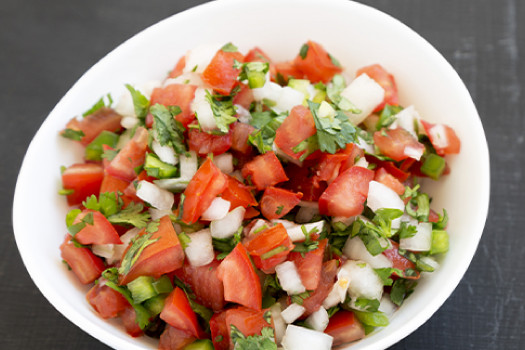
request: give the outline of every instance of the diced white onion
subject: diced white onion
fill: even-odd
[[[299,294],[305,292],[306,290],[302,282],[297,269],[296,265],[291,261],[287,261],[280,264],[275,267],[277,277],[282,288],[290,295]]]
[[[180,172],[181,178],[191,180],[196,173],[198,169],[198,160],[197,155],[195,151],[190,151],[186,153],[190,156],[188,158],[186,155],[182,155],[179,157],[180,167]]]
[[[334,108],[327,102],[326,101],[322,101],[320,105],[317,113],[319,118],[332,118],[336,116],[336,112]]]
[[[355,166],[358,166],[364,168],[368,168],[369,163],[367,161],[365,157],[361,157],[355,164]]]
[[[366,152],[371,154],[375,154],[375,150],[373,145],[366,142],[363,138],[359,137],[357,139],[356,145],[360,148]]]
[[[112,259],[114,254],[114,248],[115,244],[94,244],[91,246],[93,254],[97,255],[97,256],[105,258],[107,260]]]
[[[337,280],[327,297],[323,302],[323,307],[327,309],[337,305],[344,302],[346,298],[346,295],[351,279],[350,273],[348,271],[343,265],[339,270],[337,276]]]
[[[138,118],[131,116],[126,116],[121,119],[121,126],[126,129],[131,129],[139,122]]]
[[[295,325],[288,325],[285,335],[282,342],[282,345],[285,350],[303,350],[307,349],[324,350],[330,350],[333,342],[333,337],[327,334]]]
[[[349,260],[342,266],[347,270],[351,280],[348,291],[351,298],[355,299],[359,298],[374,299],[380,300],[383,292],[383,283],[379,277],[375,272],[370,265],[362,261]]]
[[[409,157],[415,159],[419,161],[423,154],[425,149],[423,148],[417,148],[409,146],[406,146],[404,149],[404,154]]]
[[[184,250],[185,254],[189,261],[192,266],[203,266],[209,264],[214,258],[214,253],[211,234],[209,229],[205,229],[200,231],[188,234],[190,241],[187,246]]]
[[[248,237],[255,233],[255,232],[259,233],[258,232],[262,231],[265,226],[268,228],[270,227],[268,222],[265,220],[261,219],[257,219],[250,229],[250,230],[246,236]]]
[[[96,245],[92,245],[92,249],[94,254],[106,258],[107,263],[111,265],[121,260],[124,252],[133,238],[136,237],[141,230],[140,228],[132,228],[120,237],[122,244],[114,244]],[[111,252],[111,255],[108,254]]]
[[[150,214],[152,220],[157,220],[167,215],[169,215],[173,214],[172,210],[170,209],[162,209],[162,210],[154,208],[149,208],[148,211]]]
[[[280,345],[286,330],[286,324],[281,314],[281,306],[278,302],[276,303],[270,307],[270,310],[273,321],[275,332],[275,341],[277,345]]]
[[[286,229],[294,228],[297,224],[291,221],[280,219],[276,219],[271,221],[272,224],[276,224],[281,223],[284,227]]]
[[[434,268],[434,272],[436,270],[440,267],[440,265],[436,260],[431,257],[427,256],[422,256],[419,260],[426,264]]]
[[[155,153],[159,158],[163,162],[168,164],[173,165],[177,164],[178,160],[178,157],[177,157],[173,148],[167,145],[161,145],[157,140],[153,140],[152,143],[152,148]]]
[[[237,117],[239,122],[247,124],[249,124],[252,118],[250,112],[242,106],[237,104],[235,105],[236,113]]]
[[[138,183],[136,194],[137,196],[154,207],[161,210],[165,209],[168,210],[172,208],[174,203],[174,197],[172,192],[162,189],[153,183],[143,180]]]
[[[222,46],[221,44],[209,44],[198,46],[190,50],[186,53],[185,60],[185,66],[182,73],[196,72],[194,73],[202,73],[207,67],[217,52]]]
[[[216,197],[211,203],[209,207],[204,211],[201,217],[202,220],[209,221],[221,220],[228,214],[231,204],[229,201],[225,200],[220,197]]]
[[[443,124],[436,124],[428,131],[429,135],[428,135],[432,140],[434,147],[439,148],[444,148],[448,147],[449,143],[449,142],[446,130]]]
[[[275,112],[279,113],[288,112],[294,107],[298,105],[302,105],[304,98],[304,94],[290,87],[286,86],[281,89],[279,98],[275,106],[271,107]]]
[[[416,134],[414,126],[417,121],[420,117],[419,113],[417,111],[413,105],[405,108],[402,111],[395,115],[396,121],[388,128],[393,129],[397,127],[400,127],[406,130],[415,137],[417,138],[417,134]]]
[[[369,190],[368,194],[367,203],[368,207],[374,211],[374,212],[381,208],[398,209],[404,211],[405,206],[399,195],[387,186],[383,184],[376,181],[371,181],[369,184]]]
[[[115,111],[119,114],[126,118],[126,117],[133,118],[138,120],[135,113],[133,101],[132,97],[129,91],[127,89],[120,97],[115,107]],[[127,128],[127,127],[123,125],[123,127]],[[122,126],[122,122],[121,120],[121,124]]]
[[[285,323],[289,324],[292,323],[305,313],[305,308],[299,304],[293,303],[281,312],[281,316]]]
[[[265,84],[259,88],[252,89],[253,96],[255,101],[259,101],[267,100],[277,104],[281,91],[282,87],[274,82],[271,82],[267,75]]]
[[[303,225],[308,233],[309,232],[314,229],[316,229],[318,233],[322,232],[326,223],[323,219],[321,221],[310,223],[300,225],[294,224],[294,226],[286,227],[285,225],[285,227],[290,238],[293,242],[305,241],[305,236],[302,229]]]
[[[431,247],[432,235],[432,223],[418,223],[416,227],[417,232],[414,236],[407,238],[401,238],[399,248],[414,251],[429,251]]]
[[[351,121],[356,125],[360,124],[384,99],[385,90],[376,82],[366,74],[362,74],[355,79],[341,92],[341,96],[347,99],[355,105],[361,112],[357,114],[347,113]]]
[[[224,153],[213,157],[213,162],[222,172],[226,174],[230,174],[232,173],[234,169],[233,162],[233,155],[230,153]]]
[[[395,304],[391,301],[390,296],[389,294],[384,294],[381,300],[379,305],[378,310],[384,313],[389,317],[393,315],[393,314],[397,308]]]
[[[180,178],[176,178],[164,179],[154,180],[154,182],[158,187],[163,189],[165,190],[177,192],[184,190],[187,186],[190,180],[185,178],[179,177]]]
[[[245,208],[241,207],[237,207],[228,213],[223,219],[212,221],[210,224],[210,228],[212,237],[217,238],[228,238],[233,236],[241,226],[243,221],[245,212]]]
[[[162,82],[158,80],[151,80],[142,84],[139,88],[139,89],[145,97],[149,100],[151,99],[151,93],[152,95],[154,89],[158,87],[162,86]]]
[[[191,106],[192,111],[194,112],[197,119],[202,130],[208,132],[217,129],[217,125],[215,119],[211,106],[206,96],[206,89],[198,88],[195,92],[195,96]]]
[[[163,85],[165,87],[169,85],[176,84],[180,84],[195,85],[200,87],[204,85],[201,78],[200,74],[192,72],[187,72],[189,73],[184,73],[179,76],[175,78],[166,79]]]
[[[352,237],[354,238],[349,237],[344,246],[342,251],[345,256],[352,260],[361,260],[366,262],[374,268],[388,268],[393,266],[392,263],[385,255],[381,254],[374,256],[369,252],[363,242],[359,236]]]
[[[329,317],[327,312],[325,308],[321,307],[317,310],[317,311],[313,312],[310,316],[306,318],[305,323],[310,327],[317,331],[322,332],[325,330],[328,325],[329,321]]]

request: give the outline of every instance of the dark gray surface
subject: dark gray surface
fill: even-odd
[[[451,0],[443,1],[397,0],[362,1],[394,16],[418,32],[438,49],[456,69],[466,84],[476,104],[485,129],[491,153],[491,206],[485,231],[473,263],[453,295],[427,323],[391,349],[519,349],[525,347],[525,243],[523,237],[525,200],[524,175],[525,166],[524,123],[524,60],[519,60],[525,49],[525,3],[518,0]],[[0,349],[107,349],[104,345],[92,338],[55,311],[33,284],[23,265],[14,242],[11,220],[12,200],[17,173],[29,142],[46,116],[61,97],[87,69],[122,41],[161,19],[195,5],[198,1],[134,1],[0,0],[0,122],[1,160],[0,183],[0,230]],[[35,202],[28,209],[28,217],[43,204],[35,195]],[[448,105],[443,101],[444,112]]]

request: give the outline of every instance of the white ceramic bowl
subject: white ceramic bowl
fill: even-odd
[[[302,43],[309,39],[319,42],[350,71],[371,63],[380,63],[395,75],[402,105],[414,104],[427,121],[446,123],[454,127],[462,142],[461,154],[450,159],[451,173],[438,184],[427,187],[434,198],[433,207],[447,209],[450,216],[450,250],[438,271],[422,281],[415,292],[392,318],[388,327],[348,347],[352,349],[379,349],[388,347],[406,336],[424,323],[444,302],[460,281],[471,261],[482,233],[487,214],[489,198],[489,161],[487,144],[480,120],[468,91],[450,64],[427,42],[412,30],[390,16],[361,4],[340,0],[260,0],[256,1],[226,0],[206,4],[175,15],[150,27],[116,48],[82,76],[51,112],[32,141],[23,163],[17,183],[13,211],[13,221],[16,240],[24,262],[36,285],[57,310],[82,329],[109,346],[119,349],[156,349],[156,342],[145,337],[136,339],[129,337],[116,322],[101,320],[91,309],[85,300],[86,287],[79,284],[74,275],[66,270],[61,262],[59,247],[65,233],[64,219],[67,207],[64,199],[56,194],[60,184],[59,167],[81,160],[82,149],[57,135],[71,117],[86,109],[103,94],[110,92],[119,97],[125,83],[141,83],[154,79],[162,79],[181,55],[196,45],[213,42],[225,43],[231,41],[245,52],[254,45],[261,47],[275,60],[290,59],[296,55]],[[39,196],[40,208],[28,218],[26,206]]]

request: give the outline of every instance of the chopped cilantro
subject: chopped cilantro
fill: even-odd
[[[275,214],[280,215],[282,212],[284,208],[283,204],[282,206],[281,204],[279,207],[278,205],[276,212],[275,210]]]
[[[231,96],[213,95],[206,90],[206,97],[211,107],[215,120],[218,129],[224,134],[229,132],[229,125],[237,121],[235,117],[236,112],[233,104],[233,100]]]
[[[60,189],[58,192],[59,195],[66,195],[66,196],[74,193],[75,191],[72,189]]]
[[[362,323],[369,326],[374,327],[386,327],[389,323],[388,317],[382,312],[377,311],[375,312],[369,312],[363,311],[353,310],[354,314],[358,319]]]
[[[373,299],[357,298],[354,303],[355,307],[362,311],[373,312],[379,311],[378,310],[380,304],[379,300],[375,299]]]
[[[133,88],[130,84],[126,84],[125,86],[130,93],[132,97],[134,108],[135,113],[138,119],[144,121],[147,115],[149,107],[149,100],[139,91]]]
[[[177,154],[182,154],[186,152],[186,149],[184,143],[184,133],[185,129],[181,122],[177,121],[174,116],[181,113],[181,109],[177,106],[172,106],[169,108],[159,104],[157,104],[151,107],[150,111],[155,121],[153,127],[159,142],[163,146],[171,146]]]
[[[306,58],[309,48],[309,47],[307,43],[306,43],[301,46],[299,54],[300,56],[303,60]]]
[[[95,210],[100,212],[107,217],[115,214],[119,212],[121,207],[123,204],[122,200],[113,192],[104,192],[99,195],[99,199],[94,195],[87,197],[85,201],[82,202],[82,205],[87,209]]]
[[[407,214],[411,216],[420,222],[428,222],[429,215],[430,211],[430,201],[428,195],[424,193],[419,193],[414,197],[412,197],[405,207]]]
[[[182,233],[178,234],[178,238],[181,243],[183,249],[186,249],[188,246],[190,242],[191,244],[191,238],[184,232],[180,232]]]
[[[295,303],[299,305],[303,305],[304,299],[306,299],[311,295],[312,291],[305,291],[305,292],[298,294],[293,295],[290,297],[293,304],[294,303]]]
[[[81,209],[71,209],[66,216],[66,224],[68,231],[73,237],[79,232],[87,225],[93,225],[93,214],[94,213],[90,212],[83,217],[78,223],[74,223],[77,217],[81,213]]]
[[[119,152],[118,150],[108,149],[106,150],[104,150],[101,156],[102,159],[106,159],[109,161],[113,160]]]
[[[403,276],[403,271],[399,269],[393,268],[377,268],[373,270],[376,272],[376,273],[380,278],[385,286],[391,286],[394,280],[389,277],[393,274],[391,273],[395,273],[399,276]]]
[[[275,342],[274,330],[270,327],[264,327],[261,331],[261,335],[253,335],[246,337],[233,323],[230,327],[230,336],[236,350],[277,350],[277,346]]]
[[[442,230],[446,229],[448,222],[448,215],[446,210],[444,208],[443,211],[443,215],[439,214],[438,213],[439,217],[438,222],[433,223],[433,229],[438,230]]]
[[[400,226],[397,233],[398,233],[400,239],[413,237],[417,232],[417,228],[415,226],[411,225],[410,225],[406,222],[401,222]]]
[[[405,186],[405,191],[401,197],[403,200],[409,198],[414,197],[418,195],[418,191],[421,185],[417,184],[412,188],[408,187],[410,186]]]
[[[136,204],[135,202],[131,202],[126,208],[119,212],[108,217],[109,221],[114,224],[127,224],[132,225],[139,228],[143,228],[147,226],[148,221],[150,218],[150,214],[147,212],[142,212],[144,208],[142,203]]]
[[[380,130],[388,127],[393,123],[396,121],[395,115],[404,109],[400,106],[394,106],[386,104],[382,111],[381,111],[379,119],[376,124],[376,130]]]
[[[217,260],[221,260],[225,258],[235,247],[241,240],[241,235],[243,227],[241,226],[238,230],[233,237],[227,238],[212,238],[212,242],[214,249],[222,252],[217,256]]]
[[[238,48],[230,42],[226,44],[221,48],[222,51],[227,52],[237,52],[238,50]]]
[[[83,117],[90,115],[94,113],[100,109],[107,106],[109,107],[112,105],[113,101],[111,94],[108,93],[106,96],[102,96],[93,106],[82,114]],[[106,97],[108,101],[106,104],[105,97]]]
[[[155,220],[149,222],[146,227],[146,233],[152,233],[150,234],[157,232],[160,224],[160,220]]]
[[[252,118],[250,124],[258,130],[253,131],[251,135],[249,135],[248,141],[258,149],[259,153],[265,153],[272,150],[272,146],[276,135],[276,131],[286,117],[283,115],[275,115],[275,113],[268,111],[262,112],[254,112],[251,114]]]
[[[80,130],[75,130],[67,128],[61,133],[61,136],[68,138],[72,140],[79,141],[85,136],[84,132]]]
[[[391,301],[396,305],[401,306],[404,300],[412,293],[414,289],[417,284],[418,283],[412,280],[403,279],[399,279],[394,282],[390,294]]]
[[[134,264],[138,259],[145,248],[154,243],[159,239],[150,239],[152,235],[151,233],[147,233],[136,237],[131,241],[131,245],[122,259],[121,264],[118,270],[118,273],[124,275],[128,273]]]
[[[293,250],[295,252],[299,252],[304,258],[304,254],[310,251],[317,249],[319,245],[319,241],[313,240],[312,239],[311,235],[318,232],[317,228],[314,227],[313,229],[308,232],[305,226],[303,225],[302,224],[301,229],[302,231],[305,236],[305,240],[306,241],[302,242],[295,243],[295,246]]]

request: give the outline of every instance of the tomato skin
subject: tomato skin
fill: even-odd
[[[269,57],[263,50],[258,47],[254,47],[248,52],[244,58],[244,62],[264,62],[271,63],[271,59]]]
[[[370,155],[366,155],[365,157],[368,162],[377,165],[377,167],[383,167],[386,171],[397,179],[402,183],[406,181],[410,175],[411,169],[403,170],[395,165],[393,161],[382,161],[375,157]],[[404,165],[406,161],[408,165],[409,164],[418,163],[412,158],[407,158],[403,163]],[[403,169],[405,168],[402,166]]]
[[[339,173],[341,173],[350,168],[355,164],[355,160],[364,156],[364,151],[355,144],[354,143],[350,143],[346,145],[345,149],[338,151],[337,155],[338,154],[345,154],[349,156],[347,159],[341,166]]]
[[[92,287],[86,295],[86,299],[93,308],[103,319],[107,319],[116,317],[129,306],[128,301],[118,292],[107,286],[101,281]]]
[[[101,165],[94,163],[86,163],[84,164],[74,164],[68,167],[62,174],[62,184],[64,189],[70,189],[74,191],[72,194],[67,195],[68,205],[72,206],[80,204],[89,196],[94,194],[98,196],[104,176],[104,171]]]
[[[182,123],[185,128],[195,119],[195,116],[191,109],[191,104],[194,98],[197,87],[196,85],[184,84],[170,84],[164,87],[154,89],[151,95],[150,104],[152,106],[159,104],[167,106],[179,106],[182,112],[174,117],[176,120]]]
[[[231,148],[236,151],[240,152],[244,154],[249,154],[252,152],[253,148],[248,140],[250,135],[255,129],[253,126],[243,123],[237,122],[233,124],[232,141]]]
[[[215,311],[219,311],[223,309],[225,304],[224,298],[223,285],[222,281],[217,277],[217,269],[220,264],[218,260],[213,260],[210,264],[203,266],[195,267],[188,263],[184,264],[181,270],[181,279],[190,286],[196,297],[197,302],[198,302],[204,306],[212,309]]]
[[[317,133],[314,120],[310,111],[307,107],[300,105],[297,106],[293,107],[288,116],[284,120],[283,122],[276,131],[275,144],[286,154],[295,159],[299,159],[307,150],[297,153],[293,152],[293,148],[309,137],[314,135]]]
[[[385,90],[385,95],[383,100],[374,110],[374,112],[378,112],[384,108],[385,104],[393,105],[397,106],[399,103],[398,98],[398,94],[397,87],[393,75],[388,73],[381,65],[377,64],[372,65],[360,68],[356,73],[356,77],[362,74],[366,74],[377,83]]]
[[[345,343],[347,343],[364,338],[365,334],[364,328],[352,311],[340,310],[334,315],[330,318],[329,323],[327,327],[324,332],[328,334],[334,338],[332,346],[336,346]]]
[[[319,241],[319,245],[316,249],[306,253],[304,253],[304,257],[298,252],[294,252],[290,253],[288,260],[293,261],[296,266],[302,282],[307,290],[315,290],[320,284],[324,253],[328,242],[327,238]]]
[[[231,203],[230,210],[232,210],[240,206],[247,208],[250,206],[257,206],[258,203],[250,190],[250,187],[244,185],[238,180],[232,176],[226,175],[227,181],[227,185],[226,189],[222,192],[221,197]]]
[[[169,216],[165,216],[160,219],[158,230],[151,235],[150,240],[157,240],[145,248],[139,256],[126,275],[119,276],[119,285],[125,285],[140,276],[151,276],[158,279],[161,275],[177,270],[182,267],[185,256],[181,244],[170,220]],[[138,235],[146,234],[145,228]]]
[[[320,82],[327,83],[332,79],[334,75],[341,72],[342,68],[334,64],[330,56],[320,44],[312,41],[309,41],[305,44],[309,46],[305,57],[303,58],[298,54],[294,61],[295,67],[300,71],[313,83]]]
[[[349,155],[342,153],[340,154],[323,154],[323,155],[318,166],[317,175],[320,181],[325,181],[331,183],[340,173],[342,166],[346,163],[349,158]]]
[[[132,181],[136,176],[135,169],[143,164],[148,146],[148,139],[149,135],[147,130],[142,127],[138,127],[133,137],[114,158],[106,169],[107,174],[128,181]]]
[[[283,187],[295,192],[299,192],[303,193],[302,199],[306,201],[317,201],[327,187],[327,183],[325,181],[321,181],[313,170],[314,166],[307,162],[301,167],[292,163],[287,164],[285,171],[290,180],[283,184]]]
[[[188,224],[196,222],[202,214],[209,206],[215,197],[224,191],[227,185],[226,177],[213,163],[209,157],[201,166],[188,185],[184,193],[185,197],[183,208],[182,221]]]
[[[164,307],[160,315],[160,318],[172,326],[176,328],[189,333],[194,337],[198,338],[202,331],[200,329],[195,312],[192,309],[185,293],[181,288],[175,286],[175,288],[166,299]]]
[[[280,182],[288,181],[288,179],[280,162],[274,152],[268,152],[258,156],[246,164],[242,169],[242,176],[247,179],[249,177],[257,189],[258,190],[262,190],[269,186],[272,186]]]
[[[134,309],[130,306],[128,306],[125,310],[121,312],[119,316],[120,316],[122,322],[128,334],[133,337],[138,337],[143,335],[143,332],[139,326],[136,320],[136,314]]]
[[[303,306],[306,310],[302,317],[305,317],[318,310],[330,292],[332,288],[336,278],[337,272],[338,261],[334,259],[326,262],[322,264],[321,278],[318,286],[312,294],[307,298],[303,302]]]
[[[246,220],[259,216],[260,212],[253,207],[248,207],[246,210],[244,217],[244,220]]]
[[[170,78],[175,78],[179,76],[183,73],[183,69],[185,68],[186,62],[186,58],[184,54],[177,62],[173,70],[170,72],[169,77]]]
[[[410,147],[419,150],[424,151],[425,148],[423,144],[419,143],[416,138],[407,131],[401,128],[377,131],[373,135],[374,142],[382,154],[387,156],[396,161],[401,161],[410,157],[405,152],[405,147]]]
[[[158,350],[182,350],[188,345],[194,342],[197,338],[192,335],[188,332],[183,331],[171,326],[172,325],[167,324],[165,330],[161,335],[159,341]]]
[[[435,150],[438,155],[443,156],[449,154],[458,154],[460,151],[461,145],[460,141],[455,132],[452,128],[447,125],[443,124],[432,124],[421,120],[425,130]],[[443,147],[443,146],[439,144],[438,140],[435,140],[435,136],[432,132],[432,129],[436,127],[442,127],[445,132],[447,140],[447,145]]]
[[[289,61],[287,62],[278,62],[271,66],[273,72],[271,72],[271,79],[275,82],[282,83],[281,78],[286,84],[291,78],[300,79],[304,77],[303,72],[299,70],[293,61]]]
[[[235,60],[239,62],[243,62],[244,58],[242,54],[238,52],[226,52],[221,49],[215,55],[209,64],[203,72],[201,76],[203,82],[219,93],[225,95],[229,95],[237,82],[237,78],[241,70],[233,68]]]
[[[283,225],[280,223],[275,226],[271,227],[256,234],[253,234],[246,239],[243,243],[249,253],[252,257],[255,265],[265,273],[275,273],[275,266],[285,261],[288,255],[295,246],[288,235],[286,230]],[[267,253],[281,246],[286,248],[285,249],[269,258],[263,259],[262,256]]]
[[[270,220],[280,218],[289,213],[300,201],[302,197],[302,193],[296,193],[280,188],[269,186],[265,190],[260,203],[261,211],[264,217]]]
[[[328,187],[323,193],[319,199],[319,210],[322,215],[349,217],[359,215],[364,209],[363,205],[367,197],[369,183],[374,177],[374,171],[356,166],[355,166],[341,173]]]
[[[91,212],[93,219],[93,224],[88,224],[75,235],[75,239],[80,243],[84,245],[95,244],[123,244],[119,236],[112,224],[108,221],[104,215],[97,211],[87,209],[82,211],[74,220],[74,224],[80,223],[83,218]]]
[[[224,296],[225,300],[232,302],[257,310],[261,310],[262,300],[262,292],[259,278],[254,269],[251,262],[246,249],[240,242],[222,261],[217,271],[218,277],[224,283]]]
[[[233,104],[235,105],[239,105],[246,109],[247,110],[249,110],[251,105],[254,100],[253,92],[252,91],[249,87],[249,86],[243,83],[239,83],[239,85],[238,85],[240,89],[235,95],[233,99]]]
[[[94,255],[89,248],[78,248],[70,241],[70,237],[68,234],[65,241],[60,247],[62,259],[66,261],[69,266],[73,271],[81,283],[86,284],[91,283],[97,279],[106,268],[102,259]]]
[[[94,113],[86,116],[81,120],[74,118],[69,121],[66,125],[66,129],[71,129],[77,131],[81,130],[84,134],[80,141],[82,145],[86,146],[98,136],[104,130],[115,132],[119,131],[121,128],[120,122],[123,117],[110,108],[104,107]]]
[[[382,252],[382,254],[392,261],[393,265],[393,268],[399,269],[403,271],[407,269],[411,269],[415,270],[415,264],[401,255],[399,253],[399,245],[397,242],[390,240],[392,247]],[[402,277],[408,279],[415,279],[413,280],[419,279],[420,275],[419,271],[416,271],[416,276],[402,276],[397,277]],[[393,273],[393,275],[397,276],[397,273]]]
[[[116,194],[118,193],[116,192],[124,192],[124,190],[128,187],[130,183],[129,182],[112,176],[107,174],[105,174],[100,187],[100,191],[99,194],[108,192],[108,193],[112,192]]]
[[[200,156],[205,156],[212,152],[215,155],[219,155],[224,153],[229,150],[232,144],[232,131],[230,130],[227,134],[221,135],[210,134],[206,132],[194,128],[190,128],[188,132],[188,143],[190,150],[197,152]]]
[[[385,185],[391,189],[399,195],[401,195],[405,192],[405,188],[403,184],[396,178],[385,170],[385,169],[381,167],[381,168],[377,169],[376,172],[374,180],[381,183]]]

